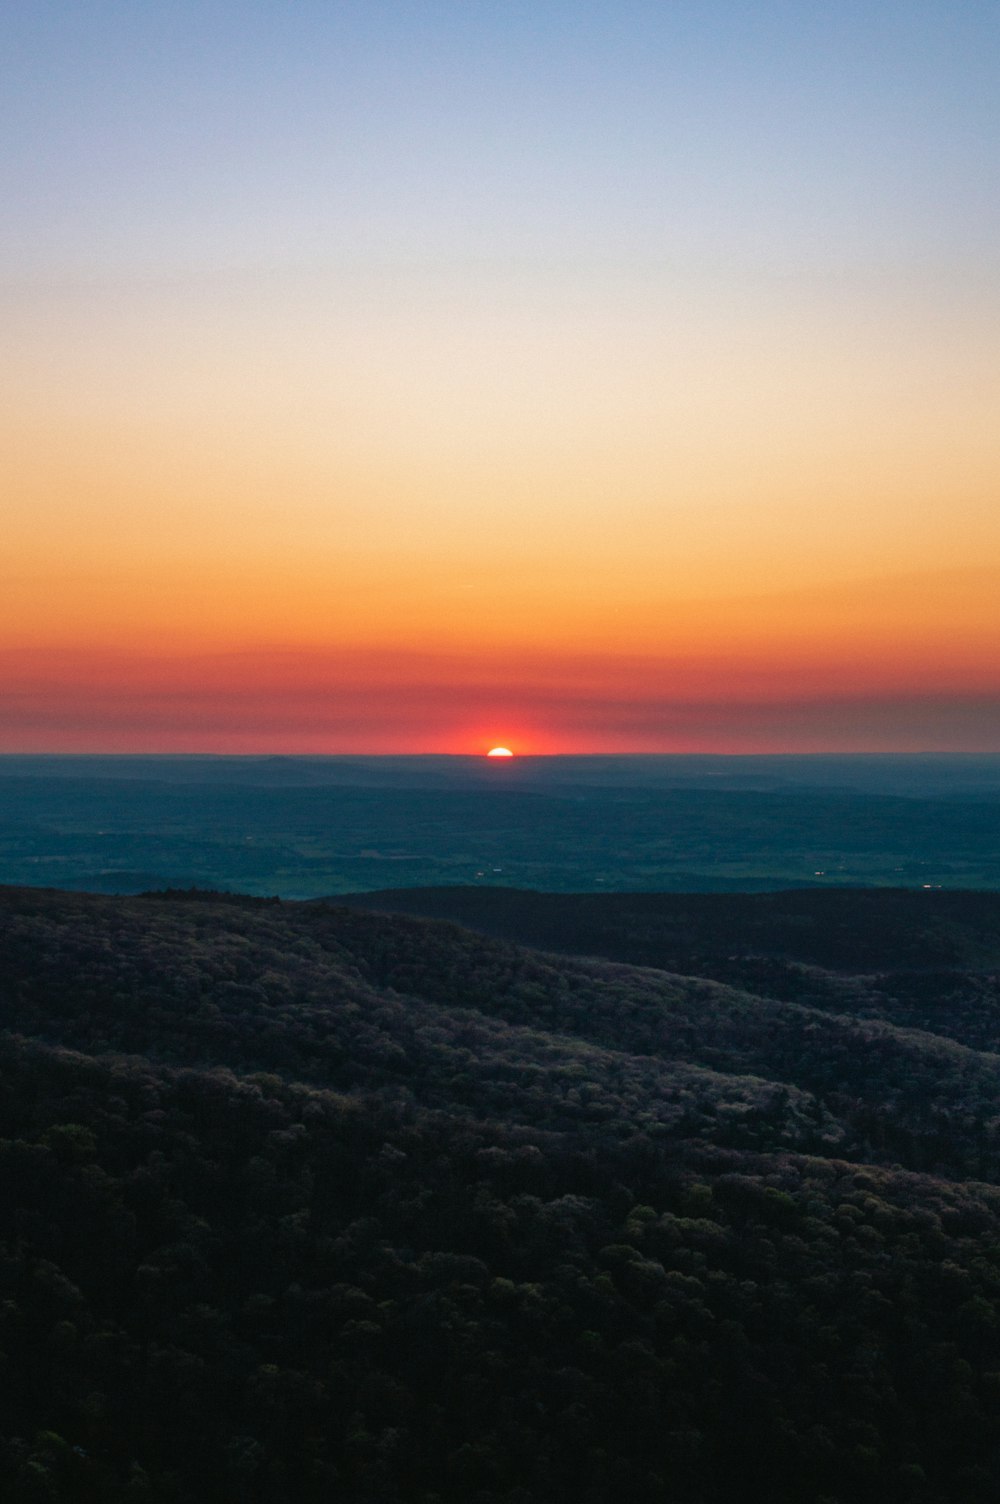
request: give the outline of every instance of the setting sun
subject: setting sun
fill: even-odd
[[[510,749],[502,746],[498,746],[491,749],[486,755],[491,758],[510,758],[514,755]]]

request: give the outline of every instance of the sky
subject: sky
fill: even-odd
[[[499,742],[517,751],[1000,751],[1000,10],[992,0],[758,1],[413,0],[38,0],[2,9],[0,300],[0,452],[5,498],[0,545],[0,751],[477,752]]]

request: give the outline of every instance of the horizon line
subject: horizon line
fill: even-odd
[[[1000,759],[1000,750],[928,749],[839,750],[727,751],[695,750],[675,751],[619,750],[615,751],[581,750],[558,752],[519,752],[512,755],[511,761],[550,761],[572,758],[599,758],[606,759],[711,758],[720,760],[793,758],[802,759],[824,758],[835,759]],[[78,750],[0,750],[0,762],[20,758],[55,760],[69,758],[128,759],[277,760],[295,759],[308,760],[362,759],[411,760],[449,759],[482,762],[489,761],[487,753],[438,751],[404,752],[345,751],[337,752],[296,751],[222,752],[202,750],[166,751]]]

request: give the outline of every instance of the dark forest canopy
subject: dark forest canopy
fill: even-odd
[[[438,918],[188,891],[125,898],[0,889],[0,1395],[0,1491],[11,1500],[451,1504],[602,1504],[613,1499],[709,1504],[755,1495],[788,1504],[995,1500],[1000,1482],[1000,896],[974,893],[823,892],[736,896],[409,893],[404,900],[496,931],[491,937]]]

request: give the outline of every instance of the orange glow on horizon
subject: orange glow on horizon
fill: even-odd
[[[17,62],[2,98],[20,148],[7,195],[0,300],[0,455],[4,506],[0,584],[0,751],[483,754],[502,740],[518,759],[580,751],[1000,750],[1000,435],[995,334],[1000,313],[988,155],[995,135],[991,6],[890,5],[874,39],[865,6],[592,6],[568,42],[560,5],[18,6]]]
[[[591,751],[1000,750],[1000,659],[995,652],[1000,571],[984,567],[755,595],[630,601],[580,597],[557,623],[539,598],[503,632],[498,621],[486,636],[473,613],[443,636],[430,609],[404,647],[384,642],[375,628],[331,620],[329,631],[254,642],[229,631],[212,636],[191,618],[191,601],[178,595],[171,626],[146,638],[126,628],[139,618],[139,602],[110,601],[118,618],[104,635],[65,615],[67,604],[23,585],[20,616],[9,591],[0,601],[7,646],[0,646],[0,751],[433,752],[475,755],[500,744],[528,756]],[[264,600],[249,598],[242,610],[262,635],[269,628]],[[297,608],[291,583],[272,602]]]
[[[475,756],[502,744],[517,757],[589,752],[1000,751],[1000,662],[978,655],[890,656],[873,644],[870,657],[802,652],[796,657],[772,653],[570,656],[556,651],[484,656],[318,650],[158,655],[68,647],[0,650],[0,752],[168,752],[356,754],[448,753]]]

